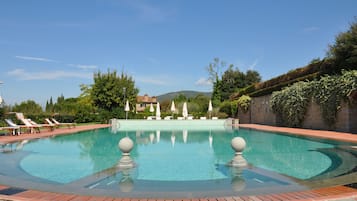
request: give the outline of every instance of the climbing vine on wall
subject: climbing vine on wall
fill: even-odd
[[[287,87],[280,91],[273,93],[270,102],[271,107],[274,112],[280,116],[284,124],[293,127],[298,127],[301,125],[305,115],[310,98],[311,90],[309,82],[297,82],[291,86]]]
[[[353,70],[351,71],[343,71],[342,75],[323,76],[320,80],[305,82],[298,82],[289,87],[287,87],[282,90],[273,93],[271,99],[270,104],[273,111],[282,118],[284,124],[293,127],[297,127],[301,126],[305,116],[309,102],[312,99],[321,107],[321,114],[326,124],[332,126],[335,124],[337,113],[340,107],[342,100],[347,100],[352,91],[357,90],[357,70]]]
[[[246,95],[242,95],[237,101],[238,106],[241,108],[244,113],[246,113],[247,112],[249,108],[251,103],[251,99],[250,97]]]

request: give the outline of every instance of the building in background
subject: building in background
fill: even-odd
[[[157,101],[157,97],[153,96],[154,97],[151,97],[146,94],[143,96],[137,96],[136,101],[136,111],[138,112],[142,112],[148,107],[150,107],[151,102],[155,108],[156,107]]]

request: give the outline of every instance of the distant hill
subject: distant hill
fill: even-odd
[[[157,96],[157,100],[160,102],[164,101],[165,100],[171,100],[177,96],[181,94],[185,95],[187,98],[191,98],[196,96],[200,94],[203,94],[204,96],[211,97],[212,93],[210,92],[204,92],[194,91],[184,90],[186,91],[182,91],[172,92],[168,93]]]

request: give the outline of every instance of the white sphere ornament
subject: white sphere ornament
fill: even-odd
[[[119,159],[119,164],[116,166],[122,169],[126,169],[135,167],[135,163],[134,162],[131,158],[130,156],[130,152],[133,148],[134,144],[132,140],[128,137],[124,137],[124,138],[120,140],[118,144],[118,148],[121,150],[122,154],[122,156],[120,160]]]
[[[245,140],[241,137],[236,137],[232,139],[231,144],[232,147],[235,152],[242,152],[246,146],[246,144]]]
[[[232,139],[231,144],[232,149],[235,151],[235,155],[229,164],[230,166],[235,167],[245,167],[249,164],[247,162],[242,155],[242,153],[245,147],[246,147],[246,143],[244,139],[240,137],[236,137]]]
[[[130,152],[133,148],[134,144],[132,140],[128,137],[125,137],[119,141],[118,146],[120,150],[124,153],[130,153]]]

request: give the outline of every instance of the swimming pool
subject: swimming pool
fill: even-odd
[[[305,189],[309,182],[313,183],[317,181],[331,181],[335,178],[354,176],[356,171],[356,152],[351,149],[351,144],[326,141],[319,141],[287,135],[283,135],[244,129],[184,129],[177,128],[172,130],[141,130],[126,129],[113,132],[109,129],[102,129],[70,135],[48,138],[15,144],[11,144],[13,152],[0,153],[0,160],[5,161],[11,159],[14,163],[6,164],[0,170],[0,175],[7,176],[43,187],[66,191],[72,191],[97,194],[135,196],[154,196],[159,194],[177,196],[207,195],[207,191],[215,195],[221,194],[225,195],[238,193],[243,194],[253,192],[257,194],[260,190],[279,191]],[[131,156],[137,165],[134,169],[123,172],[117,170],[116,166],[122,154],[117,147],[119,140],[126,136],[130,137],[135,143]],[[243,137],[248,145],[242,154],[251,166],[245,168],[231,168],[225,165],[233,158],[234,153],[230,146],[231,139],[237,136]]]

